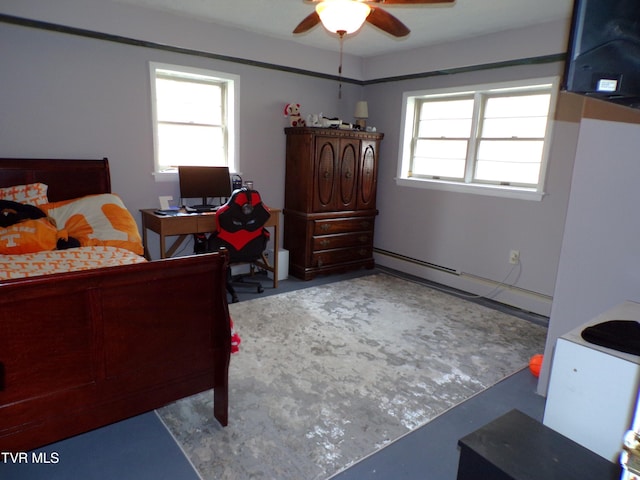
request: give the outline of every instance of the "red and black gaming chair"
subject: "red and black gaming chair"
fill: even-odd
[[[263,204],[259,192],[244,187],[234,191],[228,201],[216,211],[217,229],[208,239],[208,251],[217,251],[221,246],[229,250],[230,264],[239,263],[251,263],[261,259],[267,245],[270,235],[268,231],[264,226],[270,216],[268,208]],[[251,285],[256,287],[259,294],[263,291],[262,283],[255,281],[248,281],[241,277],[232,279],[230,270],[226,288],[231,295],[233,304],[239,300],[233,286]]]

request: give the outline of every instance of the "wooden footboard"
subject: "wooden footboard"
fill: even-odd
[[[102,269],[8,281],[0,283],[0,451],[22,451],[34,448],[154,409],[183,397],[214,388],[214,414],[223,426],[227,424],[228,396],[228,373],[230,354],[230,327],[225,288],[227,257],[224,252]]]

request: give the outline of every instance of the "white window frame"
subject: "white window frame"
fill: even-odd
[[[555,109],[559,87],[559,76],[547,77],[452,88],[404,92],[402,101],[401,134],[396,182],[397,186],[433,189],[511,198],[516,198],[540,201],[544,195],[544,189],[555,115]],[[507,91],[513,89],[515,94],[530,87],[550,84],[550,105],[540,168],[539,180],[537,186],[533,188],[514,185],[508,185],[484,183],[475,183],[467,176],[461,181],[430,178],[417,178],[409,175],[417,111],[416,104],[422,98],[452,97],[474,95],[479,92],[494,92]],[[471,148],[466,162],[475,162],[475,158],[469,158],[476,148]],[[470,136],[470,141],[475,145],[475,131]],[[474,129],[477,122],[477,118],[474,113]],[[466,169],[472,168],[468,164]]]
[[[231,173],[240,173],[239,156],[239,103],[240,77],[234,74],[186,66],[154,62],[149,62],[151,94],[151,101],[153,132],[154,166],[153,174],[156,181],[174,181],[177,177],[177,169],[161,170],[159,166],[158,155],[158,131],[156,81],[156,70],[168,70],[182,73],[186,76],[195,75],[208,77],[225,84],[224,101],[226,132],[226,162]]]

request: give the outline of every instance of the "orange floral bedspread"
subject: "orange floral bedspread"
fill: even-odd
[[[121,248],[105,246],[92,246],[60,250],[14,255],[0,255],[0,280],[29,277],[57,273],[92,269],[104,267],[146,262],[144,258],[130,251]]]

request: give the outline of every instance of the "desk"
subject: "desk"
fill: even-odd
[[[140,209],[142,217],[142,229],[145,258],[151,260],[149,252],[147,230],[151,230],[159,235],[160,241],[160,254],[161,258],[171,257],[189,235],[197,233],[208,233],[216,231],[217,227],[216,216],[214,212],[168,216],[158,215],[154,213],[156,209]],[[254,263],[258,266],[273,273],[273,287],[278,288],[278,262],[280,222],[279,221],[281,210],[270,208],[270,218],[266,221],[265,227],[274,229],[273,238],[274,257],[272,266],[263,253],[262,260]],[[178,236],[167,251],[166,245],[166,237]]]

